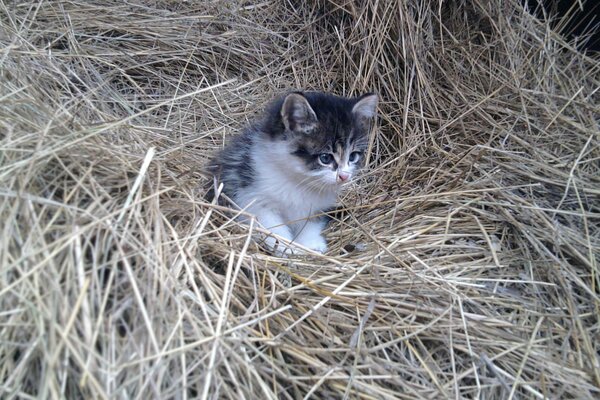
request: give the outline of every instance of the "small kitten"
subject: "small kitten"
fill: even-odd
[[[334,207],[342,185],[350,181],[352,177],[363,164],[371,122],[375,115],[378,101],[377,95],[371,93],[355,98],[345,98],[318,92],[293,92],[273,101],[268,107],[263,118],[246,129],[231,141],[210,164],[211,171],[218,181],[223,182],[223,192],[241,208],[254,215],[262,226],[278,237],[270,236],[265,239],[266,245],[277,254],[294,253],[288,245],[296,243],[320,253],[327,251],[327,244],[321,233],[327,220],[320,214]]]

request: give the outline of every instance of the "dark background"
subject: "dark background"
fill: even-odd
[[[595,52],[597,56],[600,52],[600,0],[582,0],[583,5],[583,9],[579,6],[579,1],[575,0],[527,0],[523,1],[528,5],[530,11],[541,19],[544,19],[544,12],[548,19],[553,22],[554,27],[560,26],[559,32],[570,40],[578,38],[577,43],[579,49],[589,52]],[[568,17],[570,15],[569,22],[566,24],[560,20]],[[587,33],[590,37],[587,41],[583,40]]]

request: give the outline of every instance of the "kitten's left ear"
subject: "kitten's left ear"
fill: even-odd
[[[378,96],[372,93],[368,93],[360,97],[352,109],[352,113],[357,116],[359,120],[364,119],[372,119],[376,114],[376,110],[378,103]]]
[[[291,93],[286,96],[281,109],[281,116],[287,130],[294,132],[309,134],[317,124],[317,116],[305,97],[299,93]]]

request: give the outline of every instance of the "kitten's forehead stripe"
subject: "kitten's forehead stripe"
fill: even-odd
[[[344,151],[344,147],[342,144],[338,143],[337,142],[335,153],[339,160],[343,160]]]

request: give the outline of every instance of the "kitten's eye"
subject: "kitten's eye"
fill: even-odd
[[[355,163],[359,161],[361,157],[361,152],[353,152],[350,154],[349,161],[351,163]]]
[[[326,165],[331,163],[333,161],[333,157],[331,154],[327,153],[322,153],[324,154],[320,154],[319,157],[320,162]]]

